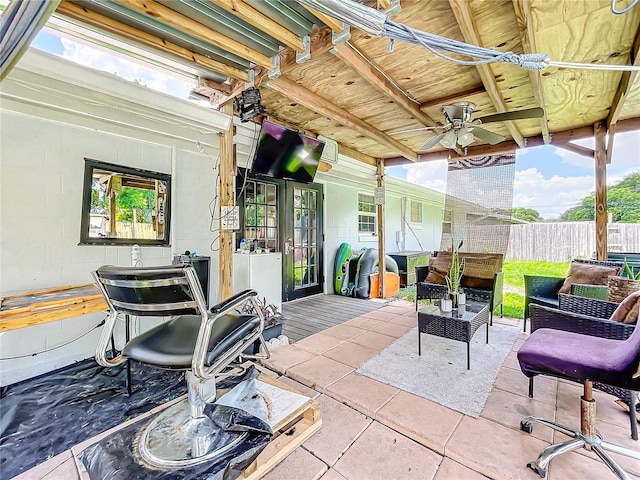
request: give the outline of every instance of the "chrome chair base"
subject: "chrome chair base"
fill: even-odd
[[[547,471],[549,464],[554,457],[584,447],[592,450],[614,473],[620,480],[631,480],[631,477],[625,473],[617,463],[610,457],[606,451],[610,451],[622,455],[640,460],[640,452],[605,441],[599,433],[592,437],[584,435],[581,431],[571,429],[567,427],[540,417],[534,416],[529,416],[521,421],[521,429],[528,433],[532,433],[533,429],[532,422],[536,422],[560,432],[573,438],[565,442],[547,446],[540,454],[536,460],[528,463],[527,466],[536,472],[542,478],[546,478]]]
[[[186,399],[173,405],[158,415],[143,431],[138,444],[140,455],[145,462],[152,466],[163,469],[174,469],[191,467],[202,463],[211,461],[224,454],[245,440],[248,436],[248,432],[225,432],[215,425],[212,420],[205,416],[192,418],[189,403]]]

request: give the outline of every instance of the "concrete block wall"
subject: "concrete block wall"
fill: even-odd
[[[56,286],[87,283],[93,281],[89,272],[104,264],[131,265],[131,248],[127,246],[79,245],[84,162],[87,158],[172,174],[172,159],[175,154],[175,167],[172,179],[172,193],[175,197],[172,224],[174,244],[170,247],[141,247],[141,259],[145,266],[171,264],[173,254],[187,249],[212,258],[210,274],[214,280],[217,270],[217,254],[210,249],[216,234],[210,231],[209,204],[216,194],[216,180],[211,158],[217,158],[217,150],[209,146],[209,156],[198,151],[176,146],[158,137],[157,142],[140,140],[91,128],[86,128],[5,110],[0,113],[2,140],[0,152],[0,296]],[[0,361],[0,384],[5,385],[93,356],[100,329],[93,330],[85,336],[60,348],[54,348],[87,333],[105,317],[104,312],[7,332],[0,334],[0,358],[26,357]],[[142,331],[158,323],[155,319],[143,318],[136,327]],[[217,298],[216,281],[211,281],[210,299]],[[29,355],[46,350],[52,350],[35,356]]]

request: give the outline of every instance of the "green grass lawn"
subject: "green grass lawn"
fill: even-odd
[[[524,286],[524,274],[530,274],[565,277],[569,269],[570,262],[553,263],[549,262],[529,261],[506,261],[503,268],[505,273],[504,286],[504,293],[503,312],[504,316],[516,318],[523,318]],[[399,297],[409,301],[415,301],[415,286],[400,289]]]

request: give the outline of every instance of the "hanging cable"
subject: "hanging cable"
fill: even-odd
[[[631,10],[638,2],[640,0],[633,0],[632,3],[625,8],[621,10],[620,10],[616,7],[620,0],[612,0],[611,6],[611,10],[613,14],[620,15],[625,14]]]
[[[408,43],[421,45],[437,56],[445,60],[462,65],[475,66],[496,62],[510,63],[529,70],[540,70],[549,66],[568,68],[625,71],[640,71],[640,67],[631,65],[600,64],[552,61],[546,53],[539,53],[517,54],[511,51],[501,52],[494,49],[473,45],[415,29],[392,21],[383,13],[352,0],[298,0],[302,3],[363,31],[373,36],[383,36],[390,39],[390,51],[393,51],[393,41],[398,40]],[[612,11],[616,14],[625,14],[640,1],[634,0],[629,6],[622,10],[617,10],[617,4],[621,0],[612,0]],[[465,60],[453,57],[449,54],[460,55],[471,59]]]

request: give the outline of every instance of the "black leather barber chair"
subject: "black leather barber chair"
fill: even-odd
[[[220,431],[204,413],[205,404],[214,402],[216,397],[216,378],[244,373],[242,369],[230,365],[233,361],[258,357],[254,355],[242,355],[243,351],[257,340],[263,345],[264,353],[260,358],[268,358],[269,352],[262,336],[264,320],[255,302],[257,293],[248,289],[213,307],[208,311],[196,272],[191,265],[130,268],[102,266],[93,275],[109,306],[110,311],[96,351],[96,361],[103,366],[114,366],[130,359],[165,369],[185,370],[189,397],[166,409],[144,429],[139,439],[138,449],[144,461],[158,468],[184,468],[215,459],[243,440],[242,435],[230,437],[228,443],[221,442]],[[107,351],[115,324],[120,315],[164,317],[165,322],[133,338],[126,343],[121,353],[113,358],[108,358]],[[246,301],[253,302],[255,314],[241,314],[236,311]]]

